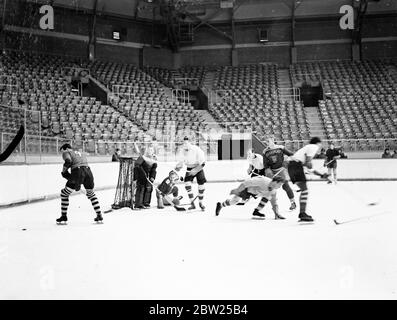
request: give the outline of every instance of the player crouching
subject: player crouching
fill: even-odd
[[[157,208],[160,209],[164,209],[164,205],[172,205],[179,206],[181,197],[178,197],[178,192],[179,192],[178,188],[175,184],[179,181],[179,177],[177,173],[173,170],[169,172],[169,176],[165,178],[157,188],[156,190],[157,202],[158,203]]]
[[[278,213],[277,194],[277,190],[282,186],[285,181],[282,177],[276,176],[272,179],[267,177],[261,176],[257,176],[248,179],[241,183],[239,187],[235,189],[231,190],[230,194],[234,196],[230,199],[228,199],[222,203],[218,202],[216,208],[216,216],[218,216],[222,208],[225,207],[237,204],[241,200],[246,200],[252,197],[261,197],[261,201],[256,208],[253,213],[253,218],[263,218],[266,216],[260,212],[264,207],[269,200],[270,200],[275,215],[275,219],[285,219]]]
[[[67,212],[69,204],[69,197],[72,192],[80,190],[82,183],[86,190],[86,194],[92,205],[97,215],[94,222],[102,222],[103,220],[100,207],[99,202],[94,192],[94,178],[85,156],[79,152],[72,149],[71,144],[64,144],[60,149],[64,162],[63,169],[61,173],[62,175],[67,181],[65,188],[61,190],[61,217],[55,220],[58,223],[67,222]],[[72,171],[69,172],[69,167]]]

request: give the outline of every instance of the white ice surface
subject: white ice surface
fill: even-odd
[[[60,200],[55,200],[0,210],[0,299],[274,299],[287,298],[341,299],[352,298],[395,299],[397,288],[397,216],[395,202],[397,182],[341,182],[337,185],[328,185],[322,182],[314,182],[309,185],[310,190],[308,211],[316,220],[313,225],[298,225],[296,212],[288,213],[289,202],[283,190],[278,193],[281,213],[288,218],[283,221],[275,221],[269,204],[265,209],[266,221],[251,220],[251,213],[257,202],[252,200],[246,206],[236,206],[223,209],[219,217],[214,216],[215,201],[226,199],[230,190],[238,183],[219,183],[207,184],[206,197],[207,212],[179,213],[168,207],[161,211],[155,208],[141,211],[123,209],[104,215],[104,225],[93,224],[94,213],[89,201],[81,194],[70,198],[69,221],[68,226],[58,226],[54,223],[59,214]],[[114,190],[97,193],[102,207],[106,209],[113,202]],[[346,220],[374,214],[374,217],[336,226],[332,219]],[[378,202],[377,206],[366,206],[371,202]],[[185,202],[187,197],[183,188],[182,192]]]

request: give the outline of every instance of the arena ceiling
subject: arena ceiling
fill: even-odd
[[[234,20],[254,20],[278,18],[288,18],[291,14],[291,7],[296,6],[295,17],[316,16],[323,16],[339,14],[339,8],[345,4],[351,4],[355,1],[365,1],[363,0],[49,0],[26,0],[32,2],[51,3],[56,7],[63,7],[90,12],[96,7],[97,14],[105,14],[132,18],[135,19],[161,19],[160,15],[153,15],[153,8],[163,7],[171,4],[175,9],[181,12],[188,12],[199,16],[212,22],[225,21],[230,19],[228,4],[232,3],[235,13]],[[368,13],[397,13],[397,0],[369,0]],[[221,1],[226,7],[222,15]],[[213,12],[217,12],[216,16]]]

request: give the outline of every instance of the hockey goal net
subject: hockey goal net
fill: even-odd
[[[116,191],[114,202],[112,206],[113,209],[119,209],[125,207],[133,208],[134,202],[135,187],[134,178],[134,173],[135,159],[131,157],[120,157],[120,165],[118,181]]]

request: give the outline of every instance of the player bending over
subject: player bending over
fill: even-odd
[[[61,173],[62,175],[67,181],[65,188],[61,190],[61,217],[56,220],[57,223],[67,222],[67,212],[69,204],[69,197],[72,192],[81,190],[81,183],[86,190],[86,197],[90,200],[97,215],[94,220],[97,222],[103,221],[99,202],[94,192],[94,178],[85,156],[79,152],[72,149],[71,144],[64,144],[60,149],[64,162],[63,169]],[[72,172],[68,172],[70,168]]]
[[[276,195],[277,195],[277,190],[283,185],[284,181],[282,177],[276,176],[272,179],[267,177],[261,176],[257,176],[248,179],[241,183],[239,187],[235,189],[231,190],[230,194],[234,197],[223,202],[218,202],[216,208],[216,216],[218,216],[220,212],[223,207],[229,206],[237,204],[241,200],[245,200],[251,197],[261,197],[261,201],[256,208],[253,213],[253,217],[265,218],[264,214],[260,212],[264,207],[269,200],[271,201],[273,211],[275,215],[275,219],[285,219],[278,213],[278,207]]]
[[[188,137],[185,137],[184,139],[181,157],[181,161],[177,164],[175,169],[177,172],[181,170],[184,164],[186,165],[187,169],[186,174],[184,179],[185,183],[185,188],[188,194],[191,205],[188,209],[191,210],[196,208],[194,202],[194,197],[192,189],[192,183],[195,177],[198,184],[198,193],[199,205],[202,211],[204,211],[205,207],[203,203],[205,187],[206,180],[203,168],[204,168],[205,164],[205,155],[203,151],[197,146],[191,144]]]
[[[247,160],[249,164],[249,166],[247,170],[247,172],[250,177],[260,176],[264,176],[265,174],[263,163],[263,159],[262,155],[253,152],[250,148],[247,152]],[[244,205],[248,202],[249,198],[247,200],[237,203],[237,205]]]
[[[249,164],[248,170],[247,171],[248,173],[251,177],[261,175],[265,175],[263,160],[263,156],[259,154],[255,153],[250,149],[247,152],[247,160]]]
[[[336,185],[337,181],[337,159],[341,158],[339,150],[335,148],[335,144],[331,143],[328,150],[326,152],[326,158],[324,162],[324,166],[328,168],[328,173],[331,177],[333,173],[333,180]],[[330,179],[328,182],[330,185],[332,182]]]
[[[293,192],[287,180],[287,171],[284,165],[284,155],[290,156],[294,154],[281,145],[276,145],[273,138],[268,138],[268,146],[264,149],[263,154],[264,167],[266,176],[271,178],[275,176],[279,176],[283,178],[284,182],[282,187],[286,193],[290,201],[291,205],[289,209],[290,210],[296,209],[296,205]]]
[[[322,174],[315,170],[313,170],[312,160],[317,153],[321,147],[321,139],[317,137],[313,137],[310,141],[310,143],[299,150],[291,156],[291,159],[288,165],[288,171],[291,181],[299,187],[301,192],[300,197],[300,211],[299,215],[300,221],[313,221],[312,217],[306,213],[306,209],[308,197],[308,191],[304,167],[306,167],[311,170],[311,172],[323,178],[329,178],[327,173]]]
[[[179,175],[173,170],[169,172],[169,176],[165,178],[157,188],[156,191],[157,201],[158,205],[156,206],[160,209],[164,209],[164,205],[169,205],[173,204],[179,206],[181,197],[178,197],[179,190],[175,183],[179,181]]]

